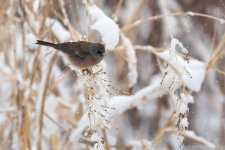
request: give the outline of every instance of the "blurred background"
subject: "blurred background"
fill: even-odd
[[[82,125],[81,120],[87,109],[87,92],[84,86],[75,73],[68,68],[64,57],[52,49],[35,45],[37,39],[58,43],[63,42],[80,40],[90,26],[91,22],[88,17],[85,1],[77,0],[51,0],[47,1],[39,0],[0,0],[0,111],[0,149],[92,149],[95,142],[81,137],[73,138],[72,133]],[[206,64],[206,71],[205,78],[200,91],[196,92],[189,91],[194,98],[194,103],[189,106],[188,129],[193,131],[198,137],[184,136],[183,149],[213,149],[210,144],[214,145],[218,149],[225,149],[225,59],[223,55],[225,50],[225,0],[219,0],[102,0],[96,0],[95,4],[109,17],[117,23],[122,33],[128,38],[136,49],[137,64],[133,65],[137,68],[138,77],[135,84],[130,88],[127,76],[129,71],[126,51],[121,40],[115,49],[107,52],[104,61],[107,65],[106,71],[112,81],[112,86],[119,90],[119,92],[113,92],[113,96],[125,94],[121,91],[126,91],[132,95],[152,83],[155,78],[163,78],[163,74],[160,69],[166,66],[166,62],[159,62],[158,56],[147,50],[138,49],[137,46],[152,46],[153,51],[161,51],[170,48],[171,37],[178,38],[189,51],[188,57],[196,59]],[[169,93],[160,97],[145,101],[139,105],[131,107],[119,115],[112,124],[112,130],[109,132],[115,142],[107,142],[105,149],[150,149],[163,149],[167,150],[180,149],[180,145],[178,141],[176,132],[161,132],[165,126],[173,127],[171,116],[174,110]],[[89,29],[88,40],[94,42],[100,42],[100,35],[95,31]],[[139,19],[141,23],[133,25]]]

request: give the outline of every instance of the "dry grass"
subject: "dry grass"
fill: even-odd
[[[138,79],[136,84],[130,88],[127,77],[129,60],[125,45],[121,41],[113,51],[108,51],[105,60],[107,66],[102,80],[99,76],[85,75],[66,68],[67,64],[64,57],[52,49],[38,46],[33,43],[38,39],[44,39],[48,41],[59,42],[60,38],[53,29],[54,24],[57,20],[69,34],[72,41],[80,40],[86,34],[86,40],[93,41],[98,40],[99,35],[88,28],[91,23],[87,9],[88,4],[77,0],[52,0],[48,1],[28,0],[7,1],[1,0],[0,11],[0,98],[0,149],[20,149],[25,150],[40,149],[92,149],[96,143],[101,143],[105,149],[146,149],[150,148],[155,149],[179,149],[177,137],[184,136],[184,146],[198,145],[211,147],[210,143],[216,145],[218,150],[225,147],[225,115],[224,111],[225,105],[225,77],[224,62],[225,42],[225,20],[224,5],[222,1],[214,2],[207,0],[203,2],[195,2],[193,10],[187,10],[192,3],[178,2],[173,0],[171,5],[164,3],[160,4],[157,0],[130,1],[126,0],[110,1],[96,0],[96,4],[114,20],[118,22],[122,33],[131,41],[136,52],[137,64],[132,65],[138,69]],[[206,77],[200,91],[195,93],[183,85],[179,87],[179,92],[192,95],[196,102],[190,106],[187,116],[190,124],[189,129],[195,132],[197,136],[192,136],[184,129],[177,127],[174,113],[176,109],[172,101],[174,94],[171,89],[173,82],[163,97],[152,98],[147,95],[142,97],[139,103],[131,103],[112,118],[108,118],[116,108],[106,106],[108,101],[116,95],[133,96],[151,83],[157,78],[161,78],[163,84],[168,66],[180,77],[180,73],[175,66],[160,55],[161,52],[168,48],[172,37],[178,38],[189,51],[190,55],[179,54],[182,58],[200,60],[205,63]],[[99,100],[99,91],[103,91],[109,95],[108,99]],[[100,142],[92,139],[95,134],[102,135]],[[91,124],[90,122],[99,122],[95,119],[101,119],[102,124]],[[73,16],[78,17],[73,22]],[[207,9],[200,9],[202,5]],[[101,81],[99,86],[97,79]],[[108,79],[114,81],[108,83]],[[85,122],[85,116],[89,123]],[[50,17],[54,22],[49,21]]]

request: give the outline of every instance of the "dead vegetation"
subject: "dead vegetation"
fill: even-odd
[[[223,149],[225,145],[225,70],[224,66],[225,62],[224,56],[225,48],[225,2],[221,0],[179,1],[173,0],[169,2],[165,0],[124,0],[110,1],[96,0],[96,5],[107,15],[117,22],[125,40],[121,40],[114,50],[108,51],[104,61],[106,65],[104,78],[99,80],[104,84],[103,89],[99,88],[93,89],[92,77],[86,77],[69,69],[65,58],[59,53],[50,48],[43,48],[34,44],[37,39],[43,39],[54,42],[73,41],[80,40],[85,33],[90,41],[100,41],[100,35],[89,28],[91,23],[87,9],[87,5],[78,0],[51,0],[47,1],[37,0],[1,0],[0,11],[0,123],[0,149],[54,149],[91,149],[97,144],[103,145],[103,149],[178,149],[182,146],[189,148],[200,148]],[[205,64],[205,76],[200,91],[194,91],[185,85],[176,82],[175,77],[171,79],[173,83],[166,83],[168,67],[178,75],[180,70],[175,65],[160,54],[170,47],[170,41],[174,38],[179,39],[188,50],[189,55],[178,53],[179,57],[189,60],[198,60]],[[188,111],[183,114],[174,114],[177,110],[175,97],[178,89],[172,91],[174,85],[179,85],[179,98],[182,94],[193,96],[195,102],[189,106]],[[149,93],[145,91],[149,85],[153,85],[157,78],[169,85],[167,90],[159,84],[153,88],[162,90],[162,92],[154,91]],[[128,75],[133,66],[137,71],[137,80],[131,84]],[[127,38],[133,47],[137,61],[133,61],[126,44]],[[96,124],[92,128],[85,118],[89,118],[89,122],[94,119],[103,119],[104,124]],[[189,123],[188,129],[179,125],[183,118],[187,118]],[[98,100],[99,91],[110,95],[102,101]],[[93,137],[99,128],[101,130],[100,137]],[[116,104],[112,103],[118,100],[122,100]],[[182,145],[178,142],[184,138]],[[94,147],[98,150],[102,147]],[[110,90],[106,89],[110,86]]]

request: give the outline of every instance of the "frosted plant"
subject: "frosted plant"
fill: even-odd
[[[1,27],[0,48],[0,149],[76,149],[133,149],[137,150],[150,149],[179,149],[182,142],[189,149],[220,149],[224,144],[224,79],[224,45],[225,41],[224,26],[224,4],[222,0],[212,3],[208,0],[204,3],[196,1],[183,2],[160,0],[153,3],[148,1],[124,0],[113,1],[101,0],[84,0],[80,1],[60,0],[57,4],[51,1],[31,0],[17,1],[11,0],[1,2],[0,21]],[[82,71],[68,64],[70,71],[64,71],[67,61],[63,55],[52,48],[38,46],[35,40],[42,40],[57,43],[82,40],[103,43],[107,49],[106,56],[102,62],[88,71]],[[131,92],[128,95],[121,92],[115,94],[113,87]],[[170,38],[171,40],[170,48],[164,48]],[[189,113],[189,107],[194,102],[193,112]],[[194,131],[189,131],[190,121]],[[196,12],[189,10],[191,5]],[[87,38],[80,37],[87,33]],[[187,56],[190,49],[191,57]],[[162,67],[162,62],[168,67]],[[113,80],[112,84],[108,79]],[[203,80],[205,83],[202,89]],[[174,38],[179,36],[179,40]]]
[[[79,80],[81,80],[85,87],[87,95],[87,101],[86,101],[88,108],[87,107],[88,123],[88,127],[85,132],[84,135],[84,139],[86,139],[90,138],[90,140],[94,142],[95,148],[98,149],[101,147],[104,147],[104,142],[102,141],[106,141],[103,139],[104,131],[104,130],[108,130],[111,127],[109,117],[108,109],[109,109],[106,105],[106,100],[108,100],[111,93],[109,92],[110,90],[107,85],[109,84],[107,81],[106,72],[102,71],[105,70],[101,68],[100,65],[96,65],[98,66],[94,66],[91,70],[87,71],[82,71],[78,69],[71,66],[72,70],[75,70],[78,76]]]
[[[175,107],[174,116],[175,123],[174,124],[177,129],[178,129],[178,133],[183,130],[187,130],[189,125],[188,121],[188,117],[189,111],[188,104],[193,103],[194,103],[194,99],[192,95],[191,94],[190,90],[196,91],[196,92],[200,90],[201,85],[204,79],[204,72],[205,74],[204,64],[199,61],[191,59],[192,60],[185,60],[187,56],[188,51],[179,40],[178,40],[174,38],[171,41],[171,45],[170,49],[167,50],[159,55],[168,61],[167,68],[166,66],[164,78],[161,83],[163,86],[167,86],[170,90],[170,94],[172,98]],[[182,55],[178,53],[179,51],[185,54],[182,58]],[[182,144],[182,138],[180,137],[179,139]],[[190,89],[185,89],[185,87],[189,88]]]
[[[103,135],[105,131],[111,128],[109,117],[109,109],[114,109],[106,106],[106,100],[108,100],[111,93],[110,85],[108,82],[107,76],[103,65],[98,65],[90,69],[82,71],[72,66],[69,67],[76,72],[79,78],[85,86],[86,91],[87,95],[88,115],[88,121],[89,119],[88,127],[84,135],[85,138],[90,137],[90,140],[94,142],[94,149],[104,149],[105,140]],[[114,49],[117,44],[119,40],[119,30],[118,25],[116,25],[114,21],[105,15],[96,5],[91,5],[87,7],[93,22],[91,26],[92,29],[97,31],[101,34],[103,43],[104,42],[106,49]],[[91,133],[91,135],[88,134]]]

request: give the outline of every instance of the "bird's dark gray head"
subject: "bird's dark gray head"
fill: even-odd
[[[95,59],[102,60],[104,56],[105,52],[105,48],[103,44],[99,43],[92,43],[90,47],[90,52],[91,54]]]

